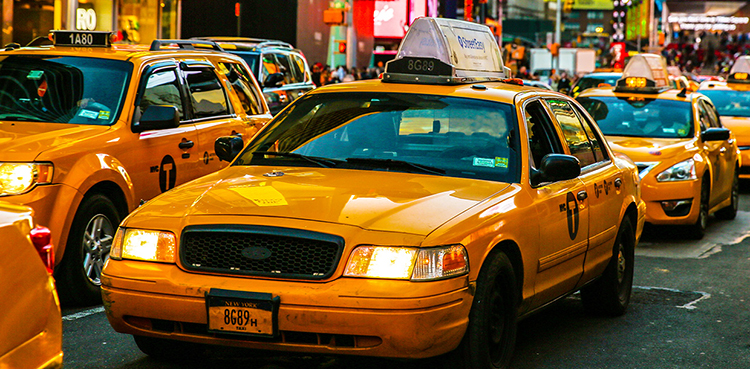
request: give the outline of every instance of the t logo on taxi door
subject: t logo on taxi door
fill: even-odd
[[[566,203],[561,205],[561,210],[563,206],[566,208],[568,228],[570,239],[574,241],[577,236],[579,225],[579,211],[577,201],[575,196],[572,192],[568,192],[566,198]]]

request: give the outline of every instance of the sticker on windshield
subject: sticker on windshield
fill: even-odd
[[[98,115],[98,119],[103,119],[107,120],[110,119],[110,112],[108,111],[101,110]]]
[[[32,80],[38,80],[42,78],[44,74],[44,71],[38,70],[32,70],[28,73],[27,78],[27,79]]]
[[[663,128],[663,132],[666,133],[675,133],[676,130],[673,128]]]
[[[685,129],[679,129],[678,132],[679,135],[682,136],[686,135],[686,133],[687,133]]]
[[[496,157],[495,160],[495,167],[503,168],[507,168],[508,166],[508,158],[500,157]]]
[[[90,110],[82,109],[78,114],[78,116],[91,119],[96,119],[99,117],[99,113]]]
[[[473,160],[473,166],[485,167],[494,168],[495,166],[495,161],[494,159],[486,158],[482,158],[474,157]]]

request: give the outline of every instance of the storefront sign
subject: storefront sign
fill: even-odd
[[[97,19],[96,12],[92,8],[86,9],[82,8],[78,8],[76,11],[76,30],[85,30],[92,31],[96,29]]]
[[[397,0],[393,1],[375,1],[375,8],[373,16],[374,28],[374,37],[403,38],[406,32],[407,12],[407,4],[406,0]]]
[[[723,31],[732,31],[737,29],[737,25],[748,24],[750,18],[746,17],[706,16],[708,15],[693,15],[689,14],[677,15],[673,14],[668,17],[668,23],[677,23],[682,30],[700,30]]]

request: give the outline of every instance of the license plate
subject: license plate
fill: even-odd
[[[274,297],[269,293],[261,293],[215,289],[211,289],[206,296],[206,300],[208,315],[208,331],[216,333],[223,333],[267,336],[275,336],[277,331],[277,320],[279,301],[279,297]]]

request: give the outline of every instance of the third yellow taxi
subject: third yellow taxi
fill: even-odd
[[[731,130],[722,126],[717,110],[711,100],[704,95],[684,89],[670,89],[663,58],[654,54],[640,54],[633,57],[625,69],[623,77],[614,88],[600,88],[586,91],[579,96],[578,100],[596,120],[613,150],[628,155],[639,166],[643,198],[647,205],[646,221],[653,224],[687,225],[691,236],[701,239],[705,233],[709,214],[714,213],[718,219],[735,219],[738,205],[740,155]]]
[[[741,164],[739,174],[741,179],[750,179],[750,56],[741,56],[734,63],[726,82],[712,81],[706,81],[701,84],[698,91],[710,98],[721,116],[721,123],[732,131],[737,140],[737,144],[741,153]]]
[[[238,137],[219,138],[216,155],[233,163],[227,168],[156,197],[132,213],[121,224],[102,275],[102,293],[107,316],[116,331],[133,335],[140,350],[156,356],[195,351],[194,344],[212,344],[281,351],[423,359],[447,353],[465,368],[507,368],[514,346],[517,320],[579,289],[584,307],[610,315],[622,315],[628,306],[632,285],[635,248],[644,223],[645,205],[639,197],[637,168],[630,160],[613,155],[591,117],[570,97],[507,80],[496,39],[485,25],[453,20],[420,17],[408,31],[396,60],[388,63],[383,79],[332,85],[308,92],[284,109],[243,148]]]

